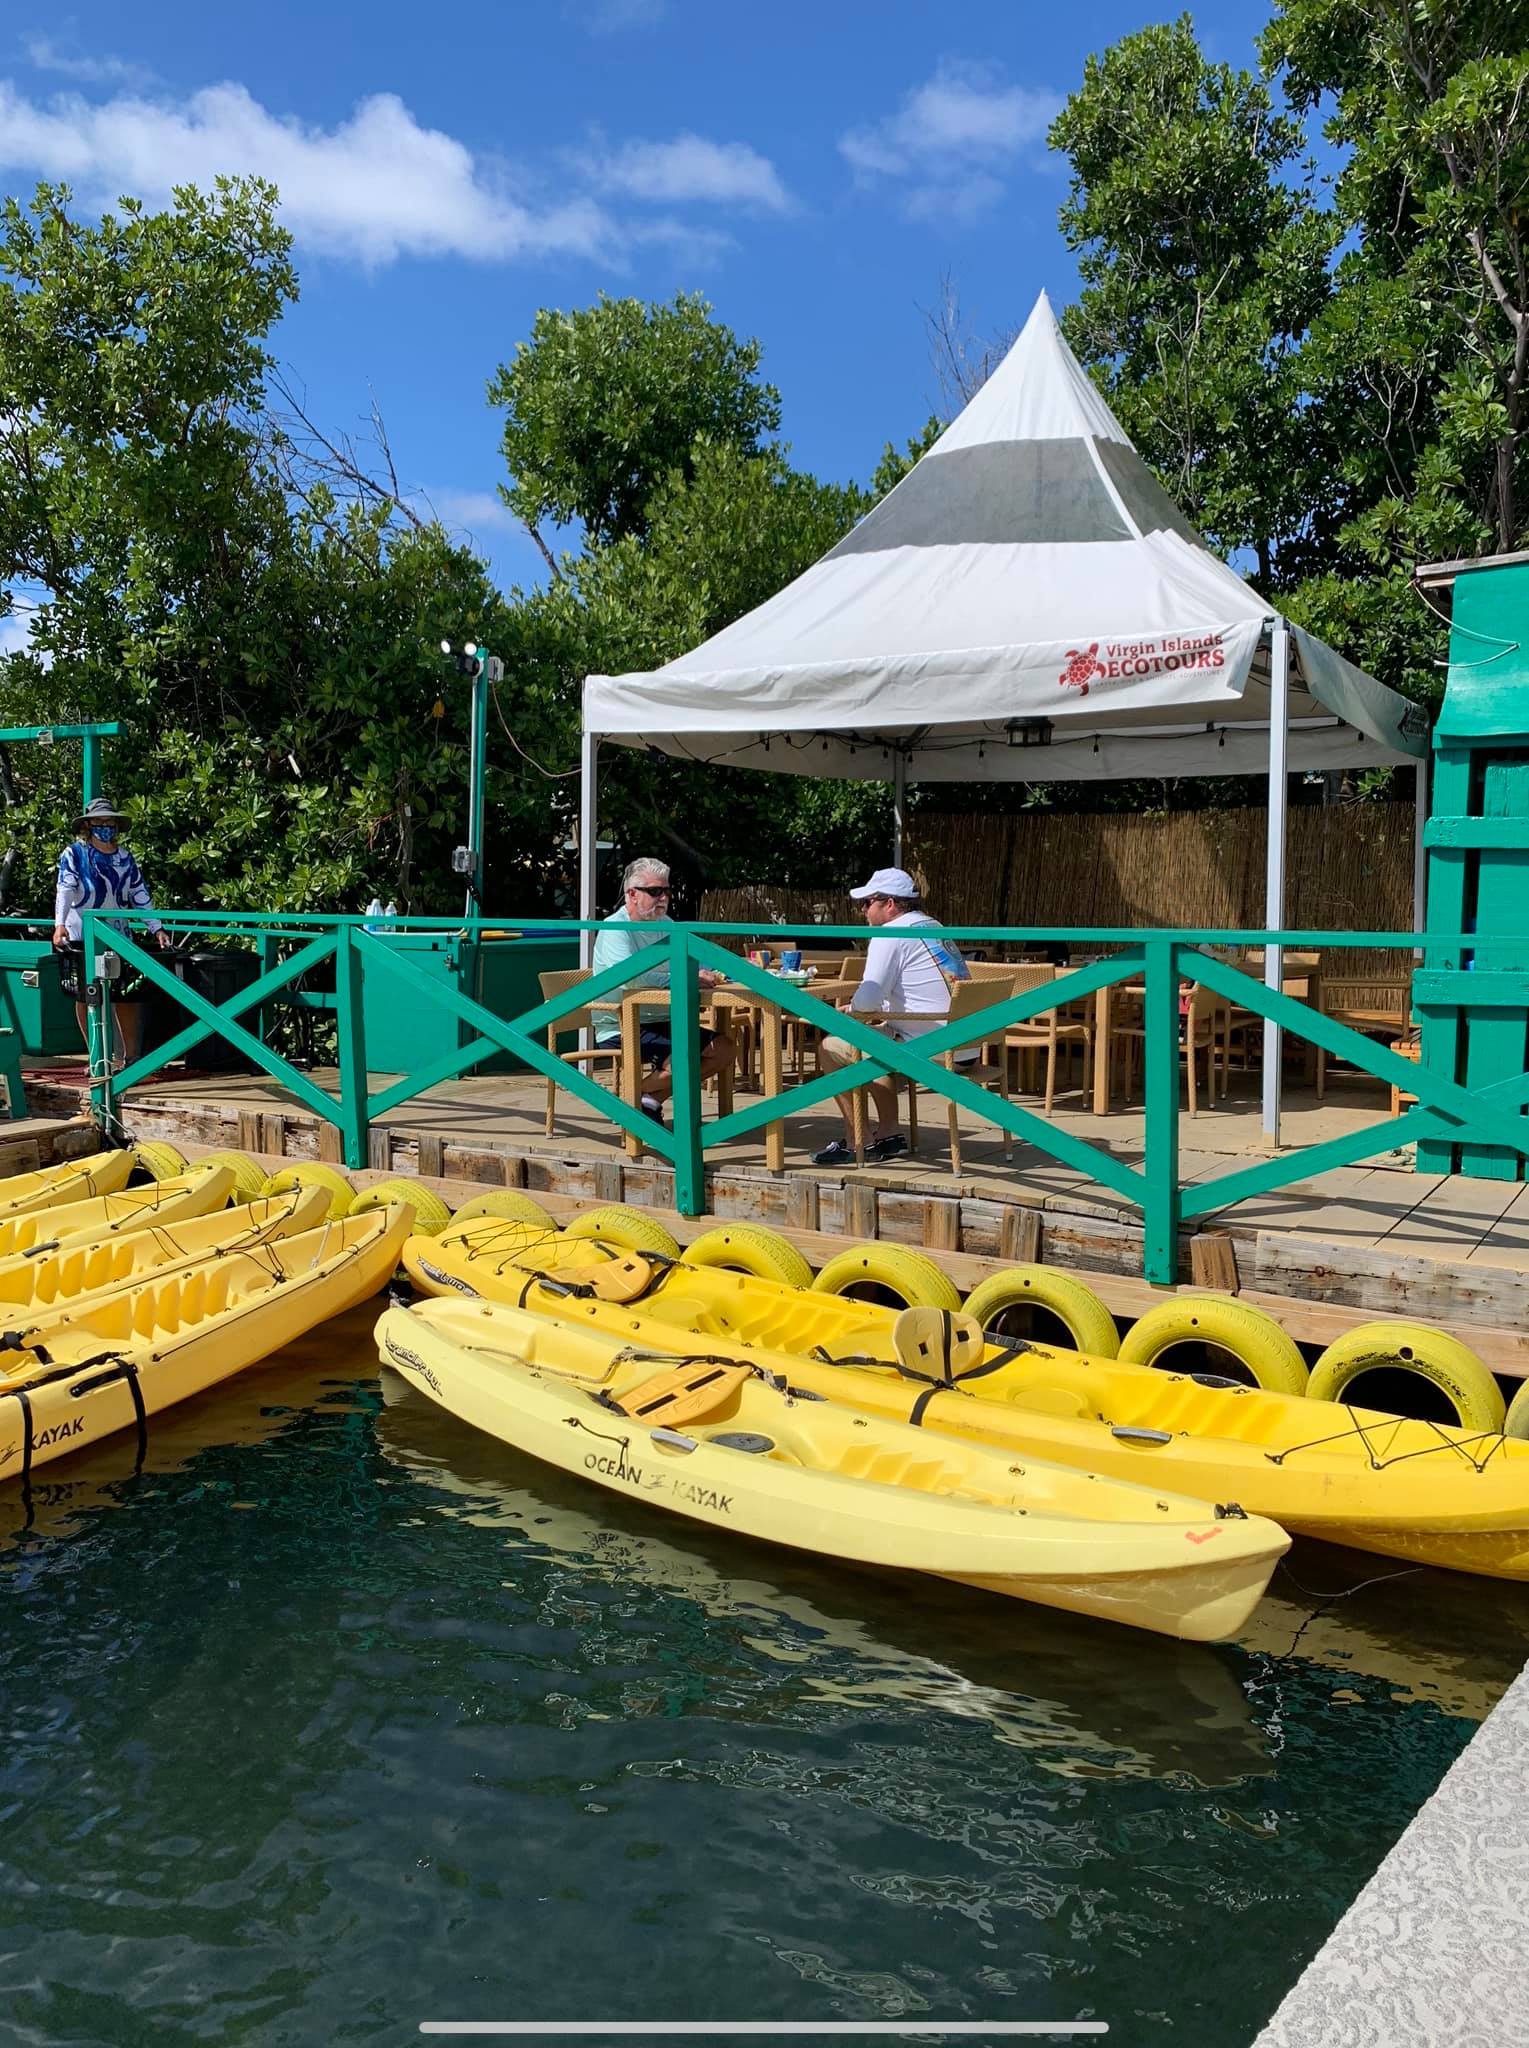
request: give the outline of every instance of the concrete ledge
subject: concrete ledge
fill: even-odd
[[[1515,1681],[1367,1884],[1254,2044],[1254,2048],[1474,2048],[1524,2048],[1529,2042],[1529,1674],[1528,1668]]]

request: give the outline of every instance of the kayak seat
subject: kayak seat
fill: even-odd
[[[751,1376],[747,1366],[698,1359],[654,1375],[618,1395],[607,1395],[607,1403],[635,1421],[669,1427],[714,1415],[728,1405]]]

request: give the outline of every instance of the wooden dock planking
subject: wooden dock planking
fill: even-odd
[[[519,1078],[459,1084],[406,1105],[375,1126],[371,1168],[357,1179],[411,1172],[464,1196],[487,1185],[524,1187],[558,1214],[588,1203],[628,1201],[662,1214],[682,1240],[723,1219],[756,1220],[800,1242],[815,1257],[874,1236],[930,1249],[959,1281],[1035,1259],[1078,1270],[1123,1315],[1138,1314],[1163,1295],[1142,1282],[1142,1226],[1134,1204],[1025,1146],[1006,1169],[996,1144],[956,1177],[943,1172],[944,1126],[927,1132],[928,1154],[878,1168],[815,1170],[804,1160],[773,1176],[759,1162],[759,1146],[743,1142],[708,1156],[709,1217],[686,1223],[675,1217],[673,1173],[658,1160],[624,1161],[610,1125],[595,1117],[549,1141],[542,1132],[540,1081]],[[1192,1280],[1191,1239],[1208,1232],[1231,1239],[1242,1299],[1272,1308],[1301,1343],[1320,1345],[1376,1315],[1405,1316],[1455,1327],[1498,1372],[1523,1377],[1529,1363],[1529,1188],[1411,1175],[1391,1165],[1363,1165],[1331,1171],[1283,1193],[1196,1220],[1181,1236],[1181,1280]],[[136,1135],[171,1138],[187,1151],[235,1145],[276,1158],[335,1158],[334,1131],[261,1076],[229,1076],[135,1090],[124,1108]],[[1245,1166],[1250,1155],[1185,1143],[1185,1184]],[[1127,1119],[1116,1155],[1140,1159]],[[1505,1200],[1508,1207],[1483,1229],[1488,1211]]]

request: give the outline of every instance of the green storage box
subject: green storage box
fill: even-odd
[[[542,999],[538,977],[542,972],[578,967],[577,937],[522,938],[512,934],[470,942],[458,934],[401,932],[378,934],[390,950],[445,987],[470,996],[500,1018],[513,1019],[539,1006]],[[363,994],[367,1065],[372,1072],[405,1074],[431,1064],[476,1035],[472,1028],[444,1007],[433,1004],[373,955],[365,966]],[[492,1073],[527,1071],[523,1062],[501,1052],[463,1072]]]
[[[578,968],[579,948],[577,935],[483,938],[478,947],[476,999],[497,1017],[512,1020],[538,1007],[543,1000],[539,981],[540,973]],[[475,1071],[482,1073],[529,1072],[525,1063],[506,1053],[498,1053],[481,1063]],[[571,1049],[577,1036],[570,1032],[559,1044]]]
[[[36,1055],[80,1054],[84,1049],[72,999],[64,993],[60,983],[60,961],[49,939],[0,938],[0,1022],[19,1034],[24,1053]]]
[[[457,1016],[442,1005],[433,1004],[400,976],[394,976],[374,954],[366,959],[363,978],[363,1010],[367,1066],[373,1072],[404,1074],[430,1064],[462,1044]],[[472,949],[459,934],[401,931],[375,934],[390,951],[455,993],[464,987],[464,955],[470,961]]]

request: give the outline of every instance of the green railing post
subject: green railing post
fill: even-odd
[[[365,1051],[362,963],[348,922],[337,924],[335,960],[336,980],[337,1050],[341,1093],[338,1120],[345,1166],[360,1169],[368,1164],[368,1107],[369,1081]]]
[[[1153,937],[1146,942],[1146,982],[1144,1002],[1145,1130],[1144,1277],[1154,1285],[1173,1285],[1177,1278],[1177,1246],[1180,1198],[1178,1148],[1179,1086],[1179,987],[1178,948],[1172,941]]]
[[[701,1082],[699,1061],[698,962],[688,933],[678,928],[670,936],[671,1043],[675,1194],[677,1210],[686,1217],[704,1214],[705,1198],[701,1132]]]

